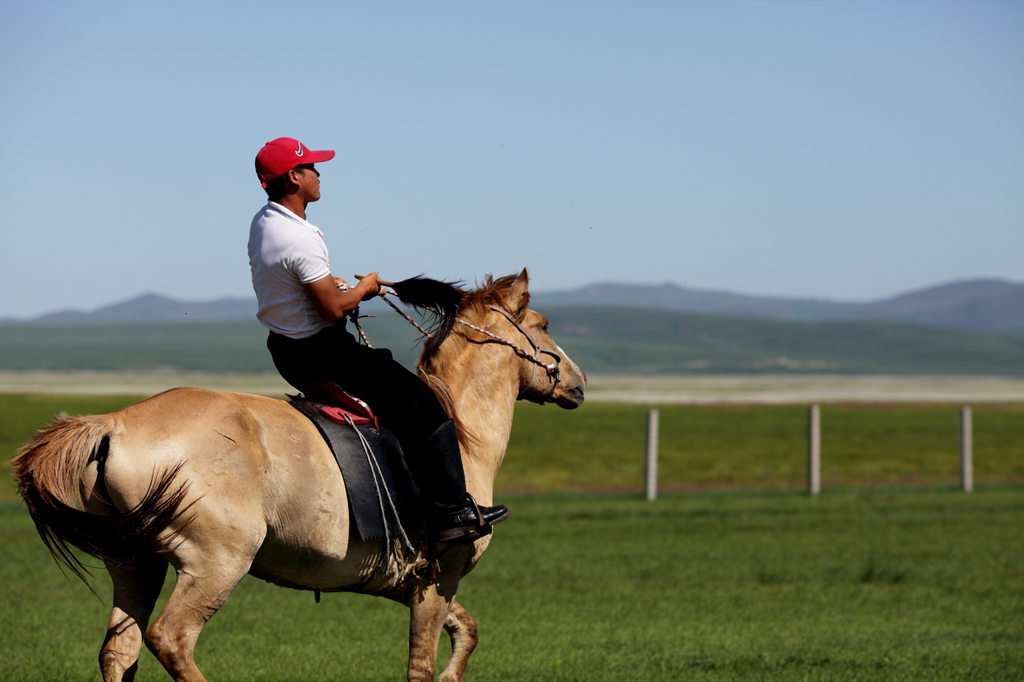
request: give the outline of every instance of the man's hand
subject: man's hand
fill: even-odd
[[[360,278],[359,287],[365,283],[368,287],[367,293],[362,298],[362,300],[367,300],[376,296],[379,295],[381,287],[380,280],[377,272],[371,272],[370,274]]]
[[[356,308],[362,300],[366,300],[378,295],[380,288],[379,279],[376,272],[363,278],[355,286],[350,287],[340,278],[336,278],[329,274],[317,281],[303,286],[310,297],[320,317],[325,321],[331,323],[338,322],[347,312]],[[348,288],[343,289],[341,284]]]

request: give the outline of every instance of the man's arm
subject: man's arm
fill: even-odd
[[[338,289],[338,280],[329,274],[322,278],[304,286],[314,305],[319,315],[324,321],[333,323],[342,318],[345,314],[358,306],[361,301],[374,297],[379,293],[380,289],[378,274],[375,272],[362,278],[357,285],[347,290]]]

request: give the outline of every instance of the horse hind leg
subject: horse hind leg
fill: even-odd
[[[131,682],[135,677],[145,629],[155,606],[167,572],[167,561],[160,560],[133,566],[118,566],[108,563],[107,568],[113,582],[113,607],[99,658],[100,666],[104,682]]]
[[[146,645],[176,682],[207,682],[194,662],[194,649],[202,628],[224,603],[230,593],[249,570],[251,555],[243,561],[226,553],[206,555],[202,564],[185,564],[177,569],[176,586],[164,608],[145,634]]]
[[[453,601],[452,606],[444,625],[444,629],[448,632],[452,645],[452,654],[440,677],[440,682],[461,682],[465,673],[469,658],[478,643],[477,629],[475,620],[457,601]]]

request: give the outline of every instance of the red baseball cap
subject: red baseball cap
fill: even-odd
[[[323,162],[334,158],[336,152],[332,150],[313,151],[307,148],[297,139],[282,137],[266,143],[256,156],[255,161],[256,172],[261,182],[262,187],[266,188],[268,182],[284,174],[299,165]]]

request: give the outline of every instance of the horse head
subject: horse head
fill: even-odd
[[[463,376],[464,381],[480,381],[486,373],[490,379],[495,374],[508,375],[508,381],[515,383],[515,398],[540,403],[553,402],[564,408],[573,409],[583,403],[586,375],[550,337],[547,318],[529,308],[528,274],[525,268],[520,274],[494,279],[489,275],[477,289],[463,293],[457,325],[449,339],[434,351],[426,350],[420,360],[420,372],[426,376],[447,376],[450,380],[469,371],[467,367],[474,366],[477,376]],[[503,346],[511,351],[490,354],[490,363],[485,365],[469,361],[467,354],[484,349],[496,349]]]
[[[538,403],[553,402],[566,409],[574,409],[583,403],[586,377],[582,370],[550,336],[548,319],[543,315],[529,308],[528,273],[525,268],[508,286],[503,305],[490,305],[489,327],[501,336],[517,345],[516,350],[521,359],[519,366],[520,391],[518,398]]]

